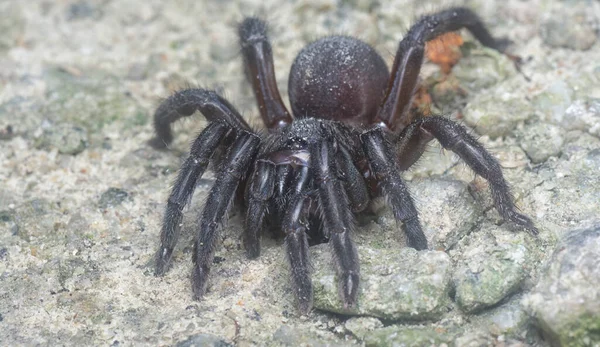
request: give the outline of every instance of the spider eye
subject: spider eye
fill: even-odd
[[[296,138],[291,139],[290,144],[290,149],[295,150],[306,149],[308,146],[308,144],[305,138],[296,137]]]

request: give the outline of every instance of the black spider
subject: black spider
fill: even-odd
[[[271,48],[265,22],[255,18],[246,18],[239,26],[238,31],[247,79],[252,85],[267,132],[254,131],[229,102],[214,92],[202,89],[188,89],[177,92],[161,104],[155,113],[154,124],[157,136],[151,143],[157,147],[164,147],[172,141],[171,123],[198,110],[210,122],[191,145],[190,154],[180,170],[167,203],[161,234],[161,244],[156,256],[156,275],[163,275],[167,269],[180,233],[183,209],[190,199],[199,179],[211,160],[218,173],[202,214],[194,248],[192,282],[195,298],[201,298],[206,291],[208,276],[214,255],[217,229],[234,199],[246,210],[244,242],[248,257],[254,258],[260,255],[260,236],[264,223],[285,236],[285,245],[291,267],[292,283],[300,311],[306,313],[312,308],[312,288],[309,272],[309,238],[313,243],[327,240],[331,245],[341,298],[347,308],[356,304],[359,282],[359,260],[350,235],[355,226],[355,214],[364,211],[372,197],[386,196],[397,221],[401,223],[410,247],[421,250],[428,247],[413,201],[400,174],[420,158],[428,142],[435,138],[446,148],[455,152],[478,174],[488,180],[496,208],[502,217],[523,227],[535,234],[537,230],[529,218],[517,212],[499,164],[461,125],[441,116],[415,117],[409,109],[424,56],[425,43],[445,33],[465,27],[485,46],[501,50],[504,44],[491,36],[477,16],[467,8],[452,8],[422,18],[412,26],[400,43],[390,75],[385,63],[372,47],[354,37],[330,36],[311,43],[300,52],[292,66],[289,79],[289,96],[295,120],[286,109],[276,85]]]

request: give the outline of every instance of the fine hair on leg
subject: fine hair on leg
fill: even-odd
[[[338,288],[341,300],[346,308],[353,307],[357,302],[360,274],[357,249],[349,236],[354,227],[354,216],[350,208],[348,198],[342,183],[336,176],[337,168],[332,144],[327,141],[321,141],[311,145],[310,152],[311,161],[314,174],[314,182],[318,197],[320,211],[325,233],[330,236],[330,245],[338,280]]]
[[[200,134],[191,146],[190,154],[183,164],[179,171],[168,200],[163,220],[161,232],[161,242],[155,258],[155,275],[163,275],[167,269],[171,259],[173,250],[179,238],[183,215],[183,209],[191,199],[195,188],[197,180],[201,178],[209,163],[211,156],[229,129],[228,126],[220,122],[213,122],[208,125]]]
[[[409,111],[424,57],[425,43],[443,34],[465,28],[469,30],[483,45],[501,51],[505,48],[504,41],[494,39],[478,16],[468,8],[460,7],[454,7],[446,10],[421,17],[408,31],[399,44],[393,64],[389,81],[383,100],[373,123],[385,125],[388,129],[393,130],[401,129],[411,123]]]
[[[155,112],[154,117],[154,128],[156,137],[149,141],[154,148],[166,148],[173,140],[171,124],[181,118],[191,116],[196,111],[200,111],[205,118],[209,121],[220,121],[235,129],[251,131],[249,126],[239,113],[227,100],[216,93],[216,92],[199,88],[191,88],[178,91],[162,102]]]
[[[396,220],[403,222],[402,227],[408,239],[408,246],[420,250],[427,249],[427,240],[422,230],[416,209],[412,198],[406,186],[403,181],[395,164],[395,158],[391,153],[390,145],[384,137],[383,132],[381,128],[374,128],[360,135],[363,142],[363,147],[369,161],[371,169],[380,185],[382,195],[386,196],[388,201],[392,208]]]
[[[208,277],[214,256],[215,244],[217,233],[217,229],[227,211],[242,178],[248,170],[248,166],[257,152],[260,140],[257,136],[251,133],[245,132],[239,135],[231,147],[214,184],[209,193],[208,198],[200,219],[198,234],[194,244],[193,260],[192,283],[194,294],[197,299],[201,298],[206,290]]]

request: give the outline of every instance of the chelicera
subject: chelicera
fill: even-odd
[[[359,261],[352,237],[356,214],[363,213],[372,199],[384,196],[407,237],[408,246],[420,250],[427,249],[427,240],[422,230],[417,211],[400,173],[418,161],[430,140],[436,139],[443,147],[456,153],[479,175],[488,181],[495,207],[503,218],[536,234],[537,230],[530,219],[517,211],[499,164],[464,127],[443,116],[419,116],[411,112],[411,103],[424,56],[426,42],[446,33],[466,27],[484,46],[502,51],[505,42],[494,39],[477,16],[467,8],[451,8],[422,18],[411,27],[399,44],[390,74],[384,61],[372,47],[356,38],[344,36],[329,36],[311,43],[300,52],[292,65],[289,80],[289,96],[292,113],[284,105],[276,84],[271,47],[265,22],[257,18],[245,18],[239,26],[238,31],[247,79],[252,85],[266,131],[254,131],[228,101],[213,91],[202,89],[187,89],[176,92],[159,106],[154,117],[156,137],[151,143],[156,147],[165,147],[173,140],[170,124],[199,110],[209,122],[192,144],[189,156],[182,165],[168,200],[162,226],[160,245],[156,255],[156,275],[163,275],[168,267],[180,232],[184,208],[189,201],[200,178],[211,162],[216,171],[216,180],[210,191],[201,216],[193,252],[192,286],[195,298],[201,298],[205,293],[215,250],[218,228],[231,205],[240,205],[245,213],[244,244],[249,259],[260,256],[262,230],[268,228],[285,237],[285,246],[291,270],[291,278],[299,309],[303,314],[311,310],[313,292],[310,276],[309,243],[329,242],[337,275],[340,297],[346,308],[356,304],[360,278]]]

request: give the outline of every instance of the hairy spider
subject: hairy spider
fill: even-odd
[[[192,284],[195,298],[201,298],[207,289],[207,281],[214,255],[217,229],[233,200],[240,202],[245,212],[244,244],[249,259],[260,255],[260,234],[265,225],[285,236],[285,247],[291,267],[291,279],[300,312],[305,313],[311,310],[313,290],[310,277],[309,243],[328,241],[331,246],[341,299],[347,308],[356,304],[359,282],[359,260],[351,236],[355,223],[355,214],[363,212],[372,198],[385,196],[407,237],[408,245],[418,250],[427,249],[427,243],[412,199],[400,174],[420,158],[428,142],[435,138],[446,148],[456,153],[477,173],[488,181],[496,208],[503,218],[525,228],[535,234],[537,230],[529,218],[517,212],[499,164],[461,125],[441,116],[415,116],[410,112],[411,102],[424,56],[425,43],[445,33],[466,28],[485,46],[502,51],[504,43],[493,38],[476,15],[468,8],[452,8],[419,18],[399,44],[390,76],[384,60],[371,46],[355,38],[344,36],[331,36],[320,39],[303,48],[292,65],[289,78],[289,98],[295,120],[283,103],[276,84],[271,47],[265,22],[256,18],[245,18],[237,28],[247,77],[252,85],[262,119],[269,132],[258,132],[252,129],[228,101],[214,92],[202,89],[179,90],[156,109],[154,124],[157,137],[151,143],[157,147],[166,147],[172,140],[171,123],[198,110],[210,122],[192,144],[189,156],[182,166],[169,197],[162,226],[160,246],[156,255],[156,275],[165,274],[180,232],[184,207],[189,201],[199,179],[211,160],[218,173],[203,210],[193,252]]]

